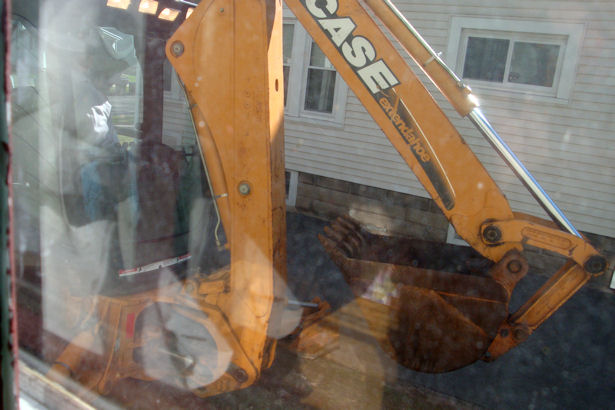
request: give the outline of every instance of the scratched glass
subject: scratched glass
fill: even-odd
[[[613,404],[615,317],[615,215],[615,146],[612,142],[615,116],[615,2],[553,1],[512,3],[503,0],[470,2],[395,0],[398,10],[424,37],[415,37],[410,28],[389,33],[381,7],[390,10],[388,1],[362,0],[186,0],[15,0],[11,2],[5,79],[10,140],[1,152],[10,153],[9,198],[2,211],[10,214],[9,245],[16,296],[19,386],[22,408],[607,408]],[[579,241],[566,233],[555,233],[547,215],[469,120],[458,115],[438,90],[462,94],[462,106],[474,106],[463,85],[470,85],[483,113],[583,234]],[[523,318],[556,312],[540,328],[520,319],[516,311],[542,298],[533,295],[554,283],[549,301],[524,311]],[[588,268],[569,256],[591,254],[590,243],[612,264],[603,275],[585,275],[603,259],[586,260]],[[500,264],[498,250],[510,245],[523,256]],[[425,41],[434,48],[412,58],[403,50]],[[560,293],[588,280],[560,309]],[[524,259],[530,270],[512,291],[516,272],[524,272]],[[496,361],[492,357],[526,339]],[[376,22],[365,24],[363,7]],[[558,276],[561,265],[574,274]]]

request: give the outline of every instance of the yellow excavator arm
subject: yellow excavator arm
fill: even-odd
[[[506,306],[514,286],[527,270],[524,258],[512,251],[522,251],[526,245],[533,246],[563,255],[569,260],[527,303],[501,323],[499,327],[488,332],[488,350],[467,357],[467,364],[478,358],[494,359],[522,341],[594,275],[604,272],[607,266],[606,260],[578,232],[492,128],[478,107],[477,100],[463,83],[444,63],[389,0],[366,0],[365,3],[460,114],[469,118],[516,174],[554,222],[512,212],[505,197],[428,92],[366,11],[357,0],[331,0],[327,1],[287,0],[287,4],[328,57],[455,228],[458,234],[485,257],[497,263],[490,273],[491,278],[506,290]],[[342,228],[324,240],[327,248],[349,277],[363,271],[382,271],[385,267],[366,266],[353,248],[354,257],[344,250],[345,235],[357,235],[353,229]],[[466,321],[470,315],[465,306],[472,297],[465,296],[463,303],[442,299],[451,289],[434,294],[433,281],[422,286],[433,291],[429,303],[436,303],[440,312],[447,311],[474,333],[479,323],[481,336],[486,329],[475,319],[470,326]],[[453,343],[443,343],[434,351],[415,351],[411,366],[419,370],[442,371],[454,369],[459,363],[422,364],[420,357],[442,356],[459,344],[458,340]],[[486,304],[474,307],[478,319],[485,317],[493,300],[487,297]],[[414,310],[422,304],[409,295],[400,303]],[[442,319],[439,328],[448,332],[455,328]],[[417,292],[417,286],[406,286],[406,292]],[[406,339],[425,339],[408,333]],[[400,269],[399,264],[386,269]],[[368,249],[357,253],[369,254]],[[449,276],[448,282],[456,281]],[[458,277],[461,282],[468,278]]]
[[[480,111],[471,92],[440,59],[388,0],[365,0],[373,13],[396,38],[462,116],[467,116],[476,124],[551,216],[556,223],[514,213],[500,190],[429,93],[358,0],[286,0],[287,5],[338,71],[461,236],[478,252],[495,263],[487,278],[422,271],[394,261],[379,260],[374,254],[375,243],[384,243],[383,238],[369,237],[350,221],[339,221],[320,240],[351,282],[359,276],[364,281],[385,270],[396,272],[397,282],[403,284],[402,308],[422,318],[416,322],[428,323],[417,307],[431,306],[440,313],[436,327],[457,333],[454,341],[440,343],[436,350],[424,351],[419,347],[410,358],[408,352],[402,353],[408,365],[419,370],[445,371],[470,363],[479,358],[495,358],[523,340],[593,275],[604,272],[606,261],[575,229],[496,134]],[[236,225],[251,212],[244,204],[263,201],[251,195],[239,194],[241,181],[250,185],[255,193],[269,192],[269,187],[256,182],[276,161],[251,150],[248,159],[237,161],[243,147],[231,144],[244,144],[247,135],[228,125],[267,117],[271,99],[281,99],[282,73],[273,66],[267,80],[251,81],[252,72],[261,68],[264,62],[252,54],[254,37],[274,41],[279,28],[258,32],[257,13],[242,14],[243,6],[255,10],[260,6],[269,10],[269,22],[281,6],[278,2],[247,2],[213,1],[203,3],[168,42],[168,56],[178,73],[193,104],[192,109],[211,174],[215,193],[223,214],[229,214],[224,227],[230,232],[232,255],[240,247],[235,238]],[[521,253],[528,244],[568,257],[570,261],[517,312],[509,317],[507,307],[514,286],[527,270],[527,263]],[[479,339],[481,348],[455,354],[462,359],[442,360],[459,340],[464,331],[470,347]],[[420,340],[435,337],[435,332],[424,335],[406,334],[399,343]],[[501,308],[487,326],[484,319],[493,305]],[[270,218],[262,227],[279,224],[273,212],[269,212]],[[479,298],[474,297],[475,288],[492,289]],[[249,35],[241,36],[236,31],[245,26],[251,27]],[[399,245],[388,240],[393,252],[400,252]],[[256,107],[255,96],[269,95]],[[259,167],[251,164],[258,160],[264,161]]]

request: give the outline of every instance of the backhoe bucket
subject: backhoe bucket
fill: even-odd
[[[436,373],[454,370],[484,357],[500,326],[508,316],[508,303],[515,284],[527,271],[527,264],[517,251],[511,251],[497,265],[485,259],[469,247],[450,245],[414,239],[374,235],[364,230],[354,221],[348,218],[338,218],[319,238],[332,259],[340,269],[356,296],[372,301],[361,304],[367,306],[374,301],[387,306],[388,324],[383,332],[382,319],[372,319],[368,311],[365,316],[372,329],[378,338],[389,353],[404,366],[418,371]]]

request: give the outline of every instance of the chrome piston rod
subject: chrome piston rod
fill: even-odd
[[[581,237],[580,234],[564,214],[543,189],[514,153],[495,131],[479,108],[476,108],[469,113],[468,117],[513,171],[551,218],[564,229],[577,237]]]

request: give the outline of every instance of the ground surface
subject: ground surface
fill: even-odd
[[[615,397],[615,353],[612,348],[615,338],[615,294],[603,288],[589,284],[574,296],[524,343],[492,363],[481,362],[450,373],[434,375],[419,373],[397,366],[388,369],[391,386],[413,386],[426,389],[486,408],[534,408],[538,409],[557,408],[612,408]],[[324,254],[315,236],[327,223],[298,214],[288,214],[289,282],[299,297],[309,301],[312,292],[337,302],[343,302],[341,289],[345,286],[337,271]],[[526,300],[545,278],[531,272],[518,286],[513,297],[513,305]],[[315,281],[303,280],[314,284],[312,289],[304,289],[301,278],[315,277]],[[380,360],[383,367],[391,366],[382,355],[368,358],[374,361]],[[383,406],[388,408],[390,403],[383,401]]]
[[[615,294],[595,286],[587,285],[523,344],[492,363],[479,362],[457,371],[438,375],[422,374],[403,368],[390,359],[370,334],[340,273],[324,253],[316,237],[327,223],[301,214],[288,213],[288,281],[290,289],[298,300],[308,301],[317,296],[331,302],[339,328],[339,342],[327,353],[314,359],[307,359],[296,354],[281,342],[275,362],[255,385],[247,389],[201,400],[184,391],[177,391],[156,383],[147,383],[128,380],[113,390],[110,399],[123,407],[136,408],[400,408],[540,408],[612,408],[615,397],[615,355],[611,349],[615,336]],[[531,273],[518,288],[515,300],[525,300],[544,278]],[[105,407],[108,402],[98,401],[96,407]]]

